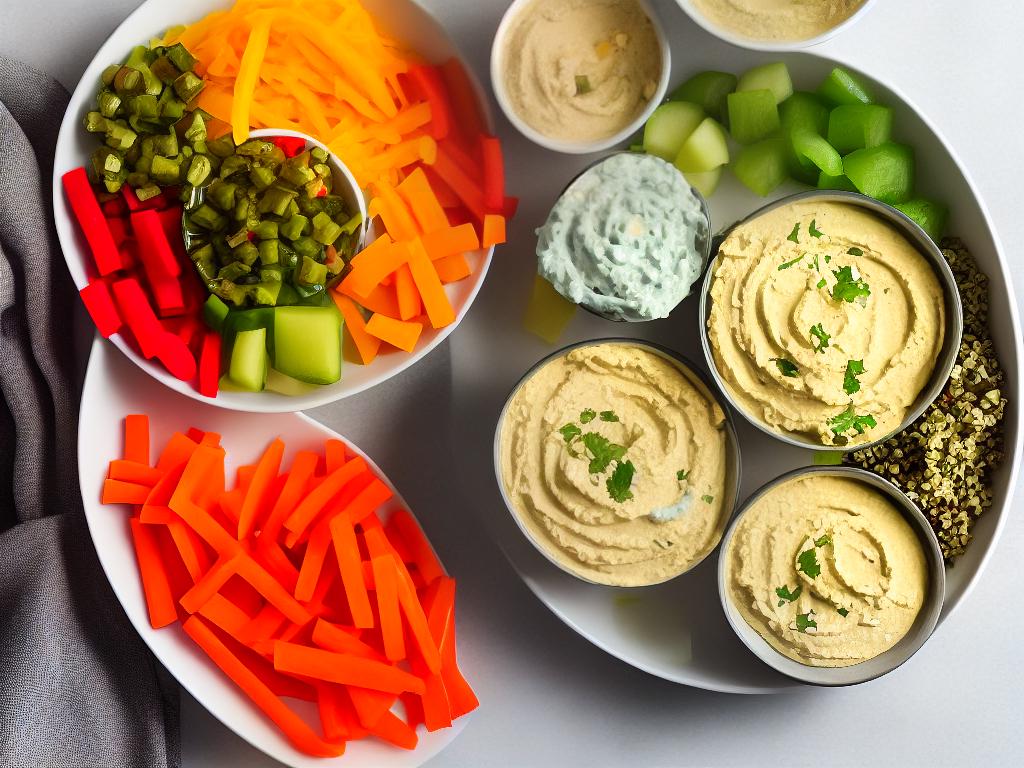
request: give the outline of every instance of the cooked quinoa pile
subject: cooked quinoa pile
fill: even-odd
[[[990,476],[1003,460],[1004,375],[992,344],[988,323],[988,279],[959,239],[947,237],[940,245],[958,283],[964,310],[964,332],[956,364],[942,394],[913,425],[880,445],[846,454],[845,462],[866,468],[894,482],[919,504],[935,531],[948,563],[963,553],[972,538],[972,523],[992,505]]]

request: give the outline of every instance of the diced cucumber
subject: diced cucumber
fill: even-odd
[[[863,103],[867,104],[874,103],[868,87],[862,79],[841,68],[834,68],[819,87],[818,93],[834,105]]]
[[[712,170],[728,163],[729,157],[727,138],[723,127],[713,118],[708,117],[704,119],[684,143],[674,161],[675,166],[684,173],[704,172]]]
[[[891,108],[873,104],[852,104],[835,107],[829,116],[827,137],[830,144],[843,155],[858,149],[874,147],[890,141],[893,118]]]
[[[730,131],[734,139],[741,144],[750,144],[767,137],[779,129],[780,119],[777,104],[773,92],[767,89],[733,92],[727,98]]]
[[[820,189],[828,189],[855,192],[858,191],[851,181],[844,175],[833,176],[821,171],[818,178],[817,187]]]
[[[783,102],[793,94],[793,84],[787,67],[784,62],[775,62],[751,68],[739,78],[736,88],[737,91],[755,91],[765,89],[770,90],[774,95],[777,104]]]
[[[643,138],[643,147],[646,152],[672,162],[686,140],[703,120],[705,116],[704,110],[696,104],[683,101],[670,101],[659,106],[645,124]]]
[[[717,119],[722,119],[725,114],[727,95],[735,90],[738,82],[736,76],[730,73],[715,71],[703,71],[690,78],[673,91],[669,98],[672,101],[685,101],[700,105],[707,114]]]
[[[709,198],[716,190],[721,178],[723,166],[720,166],[710,171],[689,173],[683,174],[687,181],[705,198]]]
[[[273,367],[282,373],[304,382],[314,384],[331,384],[341,379],[341,315],[333,304],[321,307],[297,306],[278,307],[274,309],[273,342]]]
[[[859,191],[882,202],[892,205],[909,200],[913,192],[913,184],[915,164],[912,147],[895,143],[887,143],[875,147],[858,150],[846,156],[843,163],[845,174]]]
[[[228,375],[232,382],[243,390],[256,392],[264,390],[267,374],[266,328],[238,332],[232,347]]]
[[[773,137],[743,148],[738,154],[733,166],[733,171],[742,183],[758,195],[767,196],[787,178],[787,146],[785,140],[779,137]]]
[[[803,91],[797,91],[779,106],[780,122],[784,131],[807,130],[822,136],[827,134],[829,119],[829,109],[815,94]]]
[[[897,203],[895,207],[917,223],[937,243],[941,238],[944,232],[948,216],[948,210],[945,205],[928,199],[917,198],[901,203]]]
[[[272,368],[268,372],[266,387],[267,390],[290,396],[296,396],[307,394],[316,389],[316,385],[305,383],[284,374]]]
[[[843,157],[820,135],[807,131],[798,131],[792,134],[792,146],[799,159],[804,158],[829,175],[837,176],[843,174]]]
[[[273,309],[265,308],[230,311],[224,320],[221,332],[222,338],[222,348],[225,353],[225,363],[230,361],[229,355],[237,335],[243,332],[256,329],[266,329],[268,336],[268,348],[273,349],[273,339],[271,333],[273,325]],[[244,291],[243,287],[239,285],[239,289]]]
[[[229,311],[228,307],[217,295],[210,294],[203,306],[202,314],[204,322],[213,330],[220,332],[222,328]]]

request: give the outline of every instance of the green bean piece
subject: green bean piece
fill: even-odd
[[[185,102],[189,102],[198,96],[205,86],[205,82],[200,78],[191,72],[185,72],[173,82],[173,87],[178,96]]]
[[[296,274],[296,279],[300,284],[308,286],[325,284],[327,275],[327,269],[325,265],[316,261],[308,255],[304,255]]]
[[[173,63],[176,68],[182,72],[189,72],[193,70],[197,61],[186,48],[180,43],[176,44],[166,49],[165,56]]]

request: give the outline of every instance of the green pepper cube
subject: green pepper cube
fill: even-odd
[[[279,229],[280,237],[293,241],[297,240],[309,231],[309,219],[305,216],[301,214],[295,214],[280,224]]]
[[[263,192],[259,200],[257,207],[258,212],[262,214],[270,213],[279,216],[284,216],[297,193],[275,184]]]
[[[314,216],[312,222],[313,228],[312,235],[313,239],[323,245],[330,245],[342,235],[342,227],[335,223],[330,216],[321,211]]]
[[[847,154],[858,149],[869,148],[888,142],[891,136],[893,117],[891,108],[873,104],[851,104],[838,106],[830,113],[828,127],[828,141],[842,154]]]
[[[703,111],[717,119],[722,119],[725,115],[727,95],[736,89],[737,81],[736,76],[730,73],[715,71],[705,71],[696,74],[676,88],[669,97],[670,101],[690,102],[701,107]]]
[[[281,288],[281,283],[279,279],[276,281],[272,281],[261,282],[248,286],[249,296],[254,304],[266,306],[276,306]]]
[[[255,188],[261,191],[267,189],[275,182],[276,178],[274,171],[270,168],[261,165],[252,167],[249,173],[249,177]]]
[[[176,79],[173,84],[173,88],[175,92],[181,100],[187,103],[195,99],[204,88],[206,83],[192,72],[184,72],[181,76]]]
[[[818,93],[831,103],[835,105],[848,104],[870,104],[874,101],[869,88],[864,80],[845,69],[837,67],[833,69],[818,88]]]
[[[197,187],[201,186],[205,183],[212,173],[212,164],[208,156],[197,154],[192,157],[186,176],[187,183]]]
[[[218,296],[210,294],[203,306],[202,313],[203,319],[207,326],[216,331],[220,332],[229,311],[228,307]]]
[[[755,91],[765,89],[769,90],[773,93],[777,104],[783,102],[793,94],[793,85],[787,65],[783,62],[773,62],[752,68],[745,73],[739,78],[736,88],[736,92]]]
[[[761,196],[766,196],[778,187],[787,177],[787,144],[781,137],[773,137],[743,148],[738,154],[733,165],[733,171],[739,180],[752,191]]]
[[[931,200],[917,198],[901,203],[897,203],[894,207],[916,222],[934,241],[938,242],[943,235],[948,217],[948,210],[945,205]]]
[[[895,143],[887,143],[875,147],[858,150],[847,155],[844,159],[843,165],[845,174],[861,193],[891,205],[907,201],[913,193],[915,164],[913,150],[908,146]]]
[[[751,144],[767,137],[776,132],[780,126],[780,119],[775,94],[767,89],[730,93],[727,99],[730,131],[734,139],[741,144]]]
[[[205,244],[190,254],[190,258],[204,281],[208,283],[216,278],[217,269],[215,263],[215,255],[213,247],[209,244]]]
[[[254,235],[260,240],[276,240],[279,236],[279,226],[277,222],[270,220],[261,220],[253,229]]]
[[[318,262],[308,256],[303,256],[302,261],[298,268],[296,275],[296,280],[301,284],[309,286],[316,285],[321,285],[325,283],[327,275],[327,269],[325,265]]]
[[[152,160],[150,174],[158,183],[165,185],[171,185],[179,183],[182,163],[180,158],[170,158],[159,155],[155,155]]]
[[[856,192],[857,190],[851,181],[844,175],[830,175],[821,170],[816,186],[820,189],[840,190],[845,191]]]
[[[279,241],[276,239],[261,239],[257,246],[259,253],[260,263],[266,265],[279,263]]]
[[[197,61],[181,43],[177,43],[166,50],[166,57],[182,72],[192,71]]]
[[[307,256],[315,259],[322,258],[324,249],[322,245],[309,236],[303,236],[292,242],[292,247],[299,256]]]
[[[230,258],[234,261],[238,261],[251,266],[259,257],[259,252],[257,246],[247,240],[245,242],[231,249]]]

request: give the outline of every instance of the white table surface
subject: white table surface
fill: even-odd
[[[459,740],[429,764],[436,768],[530,766],[758,766],[779,765],[1006,766],[1024,764],[1024,679],[1019,660],[1024,627],[1019,564],[1024,557],[1024,521],[1012,515],[984,577],[967,601],[912,662],[879,681],[851,689],[813,690],[782,696],[740,697],[693,690],[650,677],[603,654],[560,623],[530,594],[473,518],[480,510],[446,493],[444,452],[425,447],[443,444],[446,432],[436,421],[449,407],[450,355],[444,346],[424,363],[373,392],[312,413],[347,435],[373,456],[401,488],[427,527],[452,572],[473,575],[461,581],[459,630],[464,668],[484,704]],[[1017,293],[1024,294],[1019,243],[1024,241],[1024,219],[1020,210],[1020,183],[1024,16],[1019,0],[881,0],[868,16],[842,37],[819,47],[899,86],[930,117],[960,154],[990,210],[1012,266]],[[103,40],[140,0],[0,0],[0,51],[51,73],[71,89]],[[186,696],[183,702],[183,747],[185,768],[268,768],[278,765],[234,736]],[[507,0],[427,0],[480,75],[486,74],[490,42]],[[654,3],[673,31],[676,71],[699,69],[700,60],[687,61],[685,41],[702,34],[669,0]],[[526,235],[500,251],[499,259],[532,259],[533,240]]]

